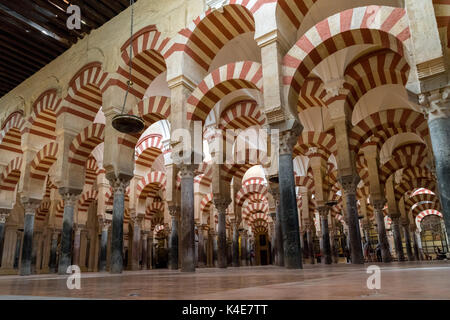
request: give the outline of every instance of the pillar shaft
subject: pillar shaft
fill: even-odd
[[[306,226],[306,233],[308,245],[309,254],[310,262],[311,264],[315,264],[315,258],[314,245],[314,241],[312,225],[310,224]]]
[[[227,268],[227,253],[226,230],[226,215],[227,201],[221,199],[223,202],[220,204],[215,204],[218,211],[218,232],[217,238],[218,253],[217,251],[218,257],[218,268]]]
[[[400,217],[395,216],[390,218],[393,220],[392,226],[394,241],[395,248],[397,256],[398,261],[405,261],[405,258],[403,250],[402,239],[401,234]]]
[[[57,231],[53,231],[51,237],[50,257],[50,258],[49,264],[50,272],[54,272],[53,273],[57,271],[57,260],[56,262],[57,254],[58,237],[58,233]]]
[[[132,255],[132,270],[139,270],[140,268],[139,259],[140,261],[140,254],[139,250],[140,246],[140,240],[141,233],[140,222],[138,218],[135,218],[134,222],[133,231]]]
[[[77,229],[74,234],[73,254],[73,264],[75,265],[79,265],[80,263],[80,254],[81,236],[81,229]]]
[[[181,210],[180,214],[181,224],[180,236],[181,248],[181,272],[195,272],[195,234],[194,211],[194,167],[189,165],[180,165],[181,183]]]
[[[24,226],[22,246],[21,260],[20,267],[20,275],[25,276],[31,274],[31,269],[33,241],[34,223],[36,210],[40,204],[40,200],[22,199],[25,211],[24,222]]]
[[[124,204],[125,192],[130,180],[129,178],[119,178],[109,181],[113,189],[114,194],[113,207],[112,222],[111,245],[110,272],[114,274],[122,273],[123,269],[123,228],[124,212],[125,208]]]
[[[102,228],[100,244],[100,254],[99,271],[102,272],[106,272],[107,266],[107,254],[108,234],[108,229],[109,225],[104,225]]]
[[[382,262],[389,263],[387,262],[392,262],[392,258],[391,254],[384,221],[384,216],[383,209],[386,201],[374,201],[374,208],[377,225],[378,240],[380,245],[381,252],[382,258]]]
[[[332,256],[330,240],[329,223],[328,215],[329,209],[328,207],[319,207],[318,210],[320,215],[321,227],[322,242],[324,263],[327,264],[332,264]]]
[[[169,238],[169,269],[173,270],[177,270],[179,265],[178,260],[179,243],[178,242],[178,216],[180,208],[176,206],[172,206],[168,208],[171,216],[171,230]]]
[[[238,222],[234,222],[232,225],[233,227],[233,231],[232,256],[232,266],[234,267],[238,267],[240,266],[239,251],[239,232],[238,228],[239,224]]]
[[[78,196],[81,192],[71,192],[61,188],[60,192],[63,198],[64,202],[64,210],[62,231],[61,238],[61,243],[60,256],[58,270],[59,275],[66,274],[67,269],[72,263],[72,239],[73,227],[74,209]]]
[[[297,203],[296,198],[294,174],[292,155],[292,149],[297,141],[299,133],[293,130],[280,134],[279,166],[280,212],[280,219],[283,239],[284,259],[284,264],[286,268],[293,269],[302,269],[302,252],[301,252]]]
[[[0,268],[2,264],[2,260],[4,243],[5,227],[7,214],[1,212],[2,208],[1,210],[0,208]]]
[[[402,224],[403,231],[404,233],[406,248],[407,253],[408,261],[413,261],[415,260],[414,255],[412,250],[412,246],[410,233],[409,228],[409,223],[404,223],[406,224]]]
[[[340,178],[341,186],[342,184],[344,190],[346,201],[346,216],[348,223],[348,228],[349,240],[351,256],[351,264],[364,264],[364,258],[362,250],[361,238],[358,213],[357,209],[356,188],[359,181],[359,176],[355,175],[353,176],[345,176]]]

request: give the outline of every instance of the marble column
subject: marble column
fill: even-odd
[[[274,220],[275,226],[275,244],[276,254],[275,252],[276,260],[276,266],[284,266],[284,244],[281,218],[280,214],[280,189],[279,184],[275,183],[270,183],[270,192],[274,200],[275,206],[275,216]]]
[[[141,269],[143,270],[147,270],[148,268],[148,262],[147,264],[148,258],[148,234],[145,232],[144,231],[141,235],[141,239],[142,247],[141,245],[142,257],[142,264]]]
[[[141,222],[141,218],[140,217],[135,217],[132,221],[133,225],[133,229],[132,250],[132,260],[131,269],[135,271],[140,269],[139,259],[140,257],[140,251],[139,253],[140,244],[141,228],[140,226]]]
[[[247,236],[247,231],[245,230],[241,232],[241,258],[240,265],[243,266],[247,266],[246,256],[247,254],[246,250]]]
[[[351,258],[351,264],[364,264],[364,258],[362,250],[361,238],[357,206],[356,191],[357,186],[360,180],[360,176],[356,175],[344,176],[340,177],[340,182],[344,191],[344,195],[346,200],[346,218],[348,222],[348,229]]]
[[[417,228],[418,227],[414,224],[416,223],[414,221],[413,224],[410,224],[410,231],[412,234],[413,239],[414,257],[416,261],[420,261],[421,259],[419,247],[416,230]]]
[[[169,213],[171,217],[171,230],[169,238],[169,269],[173,270],[177,270],[179,265],[178,258],[179,245],[178,238],[178,218],[180,210],[180,207],[172,204],[169,208]]]
[[[80,262],[80,254],[81,236],[81,228],[78,226],[75,231],[74,234],[73,254],[73,264],[79,266]]]
[[[1,209],[0,207],[0,266],[2,265],[2,261],[4,242],[5,230],[5,226],[7,218],[9,215],[11,210],[7,209]]]
[[[277,247],[276,228],[276,212],[272,212],[269,214],[271,217],[273,222],[272,239],[272,257],[273,265],[277,265],[278,256],[277,255]]]
[[[22,246],[21,260],[20,267],[20,275],[23,276],[31,275],[31,266],[33,243],[34,223],[36,211],[40,204],[41,200],[26,198],[22,198],[21,200],[25,210],[24,222],[24,226]]]
[[[409,225],[409,221],[402,221],[402,226],[404,234],[405,239],[406,249],[408,260],[409,261],[414,261],[415,259],[412,249],[411,237],[410,234]]]
[[[151,234],[148,235],[147,253],[147,263],[148,269],[153,269],[153,259],[154,255],[153,252],[153,235]]]
[[[59,235],[59,231],[55,230],[53,230],[51,234],[51,242],[50,255],[50,259],[49,264],[50,272],[55,273],[57,272],[57,260],[56,262],[57,255],[58,239]]]
[[[239,227],[240,221],[234,221],[232,224],[233,231],[232,250],[232,266],[234,267],[238,267],[240,266],[239,247]]]
[[[69,190],[65,188],[61,188],[59,191],[64,201],[64,210],[62,231],[61,238],[60,256],[58,270],[58,274],[65,275],[68,267],[72,264],[72,242],[73,224],[74,212],[75,206],[81,191]]]
[[[329,222],[328,215],[330,208],[326,206],[323,206],[318,208],[319,214],[320,215],[321,227],[322,243],[323,251],[322,253],[323,263],[328,264],[332,264],[332,255],[330,241]]]
[[[382,262],[388,263],[392,262],[392,258],[391,254],[384,221],[384,215],[383,210],[385,206],[386,202],[385,200],[374,200],[373,203],[374,210],[374,214],[376,219],[378,239],[380,246],[382,258]]]
[[[305,224],[306,234],[308,246],[310,263],[313,264],[315,264],[315,259],[314,240],[314,236],[313,231],[314,233],[314,227],[312,222],[307,222],[309,223]]]
[[[194,172],[195,168],[194,165],[184,165],[180,165],[181,185],[181,209],[180,213],[181,227],[180,233],[181,255],[181,272],[195,272],[195,233],[194,210]]]
[[[398,215],[393,215],[392,217],[391,215],[392,223],[392,228],[394,240],[394,244],[397,256],[398,261],[405,261],[405,256],[403,250],[402,239],[401,235],[400,216]]]
[[[280,133],[279,154],[279,178],[280,200],[279,206],[280,208],[280,219],[282,231],[284,256],[284,264],[286,268],[293,269],[299,269],[303,268],[302,263],[302,254],[301,250],[299,229],[298,212],[296,197],[295,186],[293,163],[293,149],[301,132],[300,128]]]
[[[231,202],[231,199],[224,197],[220,197],[213,199],[215,206],[218,212],[218,230],[217,235],[218,241],[217,239],[218,251],[218,268],[227,268],[228,263],[227,262],[227,250],[226,227],[226,210]]]
[[[104,219],[101,219],[99,225],[101,229],[100,248],[99,272],[106,272],[107,268],[107,256],[108,236],[108,230],[110,226],[111,222]]]
[[[422,106],[426,117],[427,118],[434,158],[437,181],[438,186],[437,188],[443,213],[447,236],[450,239],[450,154],[450,122],[450,87],[446,87],[423,94],[419,96],[419,102]]]
[[[212,251],[213,255],[212,257],[213,267],[218,267],[218,239],[217,234],[215,231],[211,231],[210,234],[212,238]]]
[[[198,228],[198,266],[201,267],[205,267],[206,265],[206,261],[205,256],[206,258],[205,251],[205,241],[204,234],[206,225],[199,225]]]
[[[111,244],[110,271],[110,273],[117,274],[122,273],[123,269],[123,225],[125,206],[125,193],[126,189],[129,184],[131,177],[124,177],[120,178],[108,179],[113,190],[113,208],[112,221]]]

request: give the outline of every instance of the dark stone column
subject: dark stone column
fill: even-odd
[[[238,267],[240,266],[239,247],[239,232],[238,228],[239,228],[240,221],[233,221],[232,224],[233,237],[232,244],[232,266],[234,267]]]
[[[179,249],[178,245],[178,218],[180,210],[180,206],[173,205],[169,207],[169,211],[171,218],[171,232],[169,238],[169,269],[173,270],[177,270],[179,265],[178,258],[178,253]]]
[[[357,185],[360,180],[359,176],[355,174],[350,176],[343,176],[339,179],[344,191],[344,195],[346,199],[346,215],[348,223],[349,242],[350,246],[351,258],[351,264],[364,264],[364,258],[362,250],[361,238],[357,206],[356,191]]]
[[[272,219],[273,223],[272,238],[271,244],[272,242],[272,250],[271,255],[272,253],[272,259],[273,265],[277,265],[278,258],[277,253],[277,247],[276,228],[276,212],[271,212],[270,215]]]
[[[81,231],[80,227],[77,227],[74,233],[74,237],[73,254],[73,264],[79,266],[80,256],[81,235]]]
[[[281,221],[280,210],[280,187],[278,183],[274,182],[270,184],[270,192],[274,200],[275,206],[275,218],[273,219],[275,224],[275,240],[274,242],[275,248],[276,266],[284,266],[284,257],[283,234]],[[278,177],[273,177],[273,180],[276,181]]]
[[[306,225],[305,223],[307,241],[308,243],[309,256],[310,262],[311,264],[315,264],[315,260],[314,241],[314,236],[313,234],[314,230],[314,226],[312,222],[308,222]]]
[[[280,133],[279,161],[279,178],[280,200],[279,206],[281,227],[282,231],[284,255],[284,264],[286,268],[293,269],[302,269],[302,254],[301,250],[299,229],[298,212],[296,197],[295,186],[292,151],[296,143],[301,131],[292,130]]]
[[[243,266],[247,266],[247,262],[246,258],[247,254],[246,250],[247,246],[246,244],[247,242],[247,231],[245,230],[241,232],[241,260],[240,265]]]
[[[411,236],[410,237],[409,225],[409,221],[403,221],[402,224],[403,231],[404,233],[406,248],[407,253],[408,261],[414,261],[415,259],[412,249]]]
[[[57,256],[57,252],[58,240],[59,232],[56,230],[54,230],[51,235],[51,242],[50,255],[50,259],[49,264],[50,272],[55,273],[57,272],[57,262],[56,260]]]
[[[215,206],[218,212],[218,232],[217,238],[218,238],[217,242],[218,248],[218,268],[227,268],[227,250],[226,227],[226,210],[231,202],[231,199],[223,197],[219,195],[214,195],[215,197],[213,200]]]
[[[332,255],[330,242],[329,223],[328,215],[329,211],[330,208],[326,206],[322,206],[322,207],[317,208],[319,212],[321,224],[322,245],[323,247],[323,254],[322,256],[324,260],[323,262],[326,264],[332,264]]]
[[[147,254],[147,263],[148,269],[153,269],[153,255],[154,257],[153,250],[153,233],[151,233],[148,235]]]
[[[416,261],[420,261],[421,259],[418,242],[418,236],[416,232],[416,228],[417,228],[414,222],[412,223],[414,224],[410,224],[410,231],[412,234],[413,239],[414,257]]]
[[[104,220],[102,218],[102,221],[100,225],[101,229],[100,250],[100,254],[99,271],[102,272],[106,272],[107,270],[107,255],[108,235],[108,230],[110,226],[110,221]]]
[[[385,207],[386,201],[384,200],[374,200],[373,202],[374,212],[376,220],[377,226],[378,240],[380,244],[381,253],[382,257],[382,262],[388,263],[392,262],[392,258],[391,254],[384,221],[384,217],[383,208]]]
[[[58,270],[58,274],[62,275],[66,274],[67,269],[72,263],[72,243],[73,223],[74,211],[75,205],[79,195],[81,194],[81,190],[69,190],[66,188],[61,188],[59,191],[64,201],[64,206],[63,225],[62,230],[60,256]]]
[[[25,210],[22,249],[20,269],[20,275],[23,276],[31,275],[31,265],[32,255],[33,241],[34,223],[35,215],[36,211],[40,204],[41,200],[26,198],[22,198],[21,200]]]
[[[397,257],[399,261],[405,261],[405,258],[403,250],[401,232],[400,220],[400,216],[396,215],[395,216],[391,216],[392,222],[392,228],[394,240],[395,249],[397,254]]]
[[[142,248],[141,246],[142,252],[142,264],[141,269],[143,270],[147,270],[148,268],[148,234],[146,233],[142,233],[141,238]]]
[[[141,222],[141,218],[139,217],[134,217],[136,218],[132,219],[133,225],[133,230],[132,249],[131,253],[132,253],[131,269],[135,271],[140,269],[139,259],[140,257],[140,252],[139,250],[140,246],[141,226],[140,228]]]
[[[201,267],[205,267],[206,265],[206,260],[205,243],[205,239],[204,234],[206,226],[207,225],[199,225],[198,228],[198,266]]]
[[[180,214],[181,226],[180,234],[181,254],[181,272],[195,272],[195,234],[194,211],[194,165],[180,165],[181,185],[181,210]]]
[[[437,187],[443,213],[447,236],[450,239],[450,155],[450,123],[450,98],[449,100],[450,87],[441,89],[422,95],[419,102],[424,106],[425,115],[428,119],[428,124],[435,163],[435,173],[437,180],[438,187]]]
[[[211,238],[212,236],[213,255],[212,257],[213,267],[218,267],[218,243],[217,234],[215,231],[211,231],[213,232],[210,232]]]
[[[1,209],[0,207],[0,267],[2,264],[2,260],[4,243],[5,227],[6,222],[7,218],[9,215],[11,210],[7,209]]]
[[[117,274],[123,273],[123,225],[125,206],[125,191],[132,177],[121,175],[118,179],[114,176],[107,176],[107,177],[113,190],[113,208],[112,221],[111,244],[110,273]]]

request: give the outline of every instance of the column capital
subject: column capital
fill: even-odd
[[[191,164],[181,164],[176,167],[178,167],[181,179],[188,178],[194,178],[195,174],[195,171],[197,167],[197,165]]]
[[[169,213],[172,218],[177,218],[179,216],[181,209],[181,207],[177,205],[169,205],[168,207]]]
[[[102,231],[108,231],[109,228],[111,224],[111,221],[106,219],[102,217],[100,218],[99,219],[99,225]]]
[[[25,197],[21,197],[21,202],[23,206],[25,211],[25,215],[35,215],[36,211],[39,207],[42,200]]]
[[[226,210],[232,201],[231,202],[231,198],[218,195],[214,195],[213,198],[213,202],[216,208],[219,212],[220,213],[225,213],[226,211]]]
[[[441,118],[450,118],[450,87],[446,87],[438,89],[423,93],[418,96],[418,101],[426,118],[430,121]]]
[[[279,137],[279,153],[280,155],[287,154],[292,154],[294,146],[297,144],[298,138],[301,135],[303,128],[300,124],[300,126],[294,126],[292,129],[280,132]]]
[[[58,190],[64,202],[64,205],[74,207],[82,191],[83,190],[77,190],[65,188],[61,188]]]
[[[114,194],[117,193],[119,193],[124,194],[126,191],[126,189],[129,185],[132,177],[127,176],[123,176],[116,178],[118,177],[110,178],[112,177],[107,178],[109,182]]]
[[[375,211],[383,211],[384,208],[386,204],[386,199],[376,199],[372,200],[372,203]]]
[[[11,210],[11,209],[0,208],[0,224],[4,224],[6,223],[6,219],[9,217]]]
[[[328,216],[328,212],[329,214],[330,208],[327,206],[321,206],[316,209],[319,211],[320,218],[321,217],[327,218]]]
[[[343,189],[346,194],[356,194],[356,192],[357,186],[360,180],[360,179],[359,175],[355,174],[354,175],[342,176],[338,178],[339,181]]]

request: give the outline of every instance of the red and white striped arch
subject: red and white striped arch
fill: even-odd
[[[450,1],[448,0],[433,0],[436,18],[440,34],[443,35],[446,40],[447,38],[447,48],[450,48],[450,31],[449,27],[450,21]]]
[[[350,149],[355,151],[357,153],[364,142],[370,137],[372,137],[372,141],[377,142],[379,149],[391,137],[395,136],[396,134],[410,132],[415,133],[421,137],[425,137],[429,135],[428,125],[423,114],[414,111],[410,109],[392,109],[375,113],[374,113],[362,120],[356,125],[352,129],[349,135],[349,139]]]
[[[15,191],[16,186],[20,178],[21,174],[22,158],[20,157],[16,157],[16,158],[9,162],[9,163],[3,171],[1,176],[0,183],[0,190],[9,191]]]
[[[375,88],[385,85],[394,84],[405,85],[408,80],[410,66],[403,57],[398,54],[388,50],[380,52],[376,52],[360,58],[349,66],[346,70],[344,88],[349,90],[346,100],[351,111],[353,111],[357,103],[366,93]]]
[[[158,190],[164,190],[166,186],[166,175],[162,172],[158,171],[154,171],[149,173],[145,176],[138,182],[137,189],[138,193],[137,194],[139,199],[145,199],[148,197],[156,197]]]
[[[296,145],[295,145],[293,154],[296,156],[303,154],[303,155],[314,156],[316,155],[322,157],[327,162],[331,154],[337,154],[336,139],[333,135],[322,132],[310,131],[308,132],[303,132],[299,138]],[[317,152],[312,153],[310,148],[317,148]]]
[[[413,190],[421,187],[426,186],[431,189],[434,190],[436,189],[436,182],[432,179],[420,177],[412,180],[405,180],[395,186],[394,190],[396,201],[398,201],[407,193],[413,191]]]
[[[416,219],[416,223],[419,224],[421,223],[424,218],[431,215],[435,215],[440,217],[440,218],[444,219],[443,214],[440,212],[436,210],[430,209],[431,210],[426,210],[422,212],[418,215],[417,215]]]
[[[61,199],[57,204],[56,207],[56,211],[55,216],[58,218],[63,218],[64,210],[64,200]]]
[[[256,102],[254,101],[240,101],[233,104],[224,110],[221,114],[219,128],[224,130],[229,129],[245,129],[254,126],[261,126],[265,124],[266,120],[265,116],[260,110]]]
[[[248,201],[251,203],[259,203],[261,202],[268,203],[267,197],[265,195],[261,194],[260,194],[254,193],[256,194],[252,194],[248,197]]]
[[[289,93],[289,103],[297,106],[299,93],[304,82],[309,76],[312,70],[324,59],[338,51],[356,44],[373,44],[396,52],[402,56],[407,56],[405,50],[410,48],[410,34],[409,25],[405,9],[381,6],[370,6],[351,9],[336,14],[318,23],[303,35],[290,50],[283,60],[283,83],[287,86]]]
[[[151,220],[154,217],[158,215],[158,213],[163,212],[164,210],[164,202],[160,201],[155,201],[151,203],[146,207],[145,219],[147,220]]]
[[[152,96],[142,100],[135,106],[131,112],[132,114],[137,116],[141,116],[148,126],[152,125],[154,123],[164,119],[168,120],[170,116],[171,110],[171,101],[169,97],[163,96]]]
[[[158,134],[150,134],[139,141],[136,148],[135,154],[136,164],[147,167],[147,168],[151,168],[156,158],[165,152],[164,147],[162,143],[162,135]]]
[[[236,204],[240,206],[247,200],[250,195],[255,194],[261,194],[265,197],[267,198],[268,190],[266,186],[262,184],[249,184],[251,185],[246,185],[241,188],[236,195]]]
[[[69,83],[68,94],[60,109],[56,113],[57,116],[64,112],[69,113],[86,120],[93,121],[102,105],[102,93],[104,90],[107,83],[108,73],[104,72],[101,62],[94,62],[85,66],[79,71],[76,74]]]
[[[318,107],[322,107],[326,106],[324,99],[327,93],[324,87],[322,79],[317,78],[307,78],[303,84],[300,91],[298,104],[297,105],[297,109],[299,113],[309,108]]]
[[[87,214],[89,207],[93,201],[97,200],[98,198],[98,191],[96,190],[92,190],[92,189],[83,193],[80,198],[78,202],[78,213],[83,213]]]
[[[413,179],[422,178],[433,179],[433,176],[430,170],[423,164],[422,166],[417,166],[405,168],[402,173],[402,181],[413,180]]]
[[[408,144],[395,149],[392,154],[392,158],[381,166],[380,171],[380,182],[385,183],[388,179],[388,178],[398,170],[402,168],[414,167],[418,166],[419,167],[426,165],[427,159],[427,149],[425,145],[421,143],[411,143],[413,144]]]
[[[247,4],[251,1],[232,1],[239,4],[232,4],[223,6],[223,10],[208,10],[203,14],[195,19],[188,27],[179,32],[179,41],[174,48],[177,51],[182,51],[204,70],[208,71],[211,63],[217,54],[225,45],[229,41],[242,34],[255,31],[255,23],[252,13],[241,4]]]
[[[228,94],[239,89],[253,89],[262,90],[262,68],[260,63],[249,61],[242,61],[227,64],[211,72],[204,79],[193,92],[187,101],[187,119],[191,120],[204,122],[208,115],[215,105],[219,101]]]
[[[42,201],[39,208],[37,209],[36,214],[36,220],[43,221],[45,221],[45,219],[47,216],[50,210],[50,202],[48,201]]]
[[[207,187],[211,187],[210,186],[212,182],[212,177],[213,169],[212,162],[207,163],[203,162],[199,167],[198,172],[201,173],[194,178],[194,183]]]
[[[435,194],[431,193],[419,193],[410,197],[406,197],[405,202],[405,206],[406,212],[409,212],[414,205],[421,202],[434,202],[439,203],[439,199],[438,198]]]
[[[105,125],[98,123],[94,123],[83,129],[72,142],[69,149],[69,155],[68,162],[72,164],[84,167],[89,156],[96,146],[104,141],[105,129]]]
[[[413,192],[411,196],[411,197],[421,194],[430,194],[434,195],[436,194],[432,191],[428,189],[424,188],[419,188]]]
[[[33,135],[48,139],[55,140],[56,138],[55,129],[56,131],[56,113],[61,103],[62,99],[59,98],[56,89],[51,89],[42,93],[33,105],[31,115],[29,119],[29,127],[25,128],[24,132],[28,132]]]
[[[22,132],[25,127],[25,122],[22,111],[17,111],[10,114],[3,123],[1,128],[0,135],[0,150],[4,150],[13,152],[18,153],[22,153],[21,144],[21,138]]]
[[[171,53],[169,49],[173,46],[171,40],[162,36],[155,26],[151,25],[142,29],[133,35],[121,48],[121,54],[122,60],[117,71],[117,79],[112,80],[110,84],[118,86],[125,90],[127,89],[127,82],[129,78],[129,69],[130,59],[129,50],[130,42],[133,42],[133,50],[132,63],[133,65],[132,80],[134,84],[130,91],[130,93],[142,100],[146,91],[153,80],[167,69],[166,60]]]
[[[269,216],[266,213],[262,212],[257,212],[253,214],[252,214],[248,217],[248,221],[250,225],[254,224],[255,221],[259,220],[263,220],[267,222],[268,224],[269,220]]]
[[[206,214],[210,212],[210,210],[213,198],[213,194],[211,193],[207,194],[202,198],[200,205],[200,211],[202,214]]]
[[[88,185],[93,185],[97,178],[97,176],[100,172],[99,168],[98,168],[96,159],[92,156],[91,156],[87,159],[86,164],[86,169],[85,184]]]
[[[57,158],[58,148],[58,143],[52,142],[43,147],[35,156],[30,165],[31,168],[30,173],[31,178],[44,181],[46,178],[49,171],[51,167],[55,162]]]
[[[250,219],[251,216],[255,213],[261,212],[262,213],[267,214],[269,209],[268,204],[266,203],[260,202],[262,203],[251,203],[246,206],[242,211],[242,218],[246,220]]]
[[[283,19],[283,21],[287,22],[296,30],[298,30],[303,20],[308,13],[310,9],[318,0],[277,0],[277,7],[282,10],[277,10],[278,16],[279,14],[279,19]]]
[[[248,179],[247,179],[241,183],[243,184],[241,185],[245,186],[253,184],[260,184],[265,185],[267,184],[264,178],[260,177],[252,177]]]
[[[424,211],[429,210],[438,210],[440,209],[438,203],[436,202],[421,202],[423,203],[418,203],[417,205],[413,207],[412,212],[414,218]]]
[[[300,186],[305,187],[312,193],[314,192],[314,179],[308,176],[299,176],[295,175],[295,182],[296,186]]]

